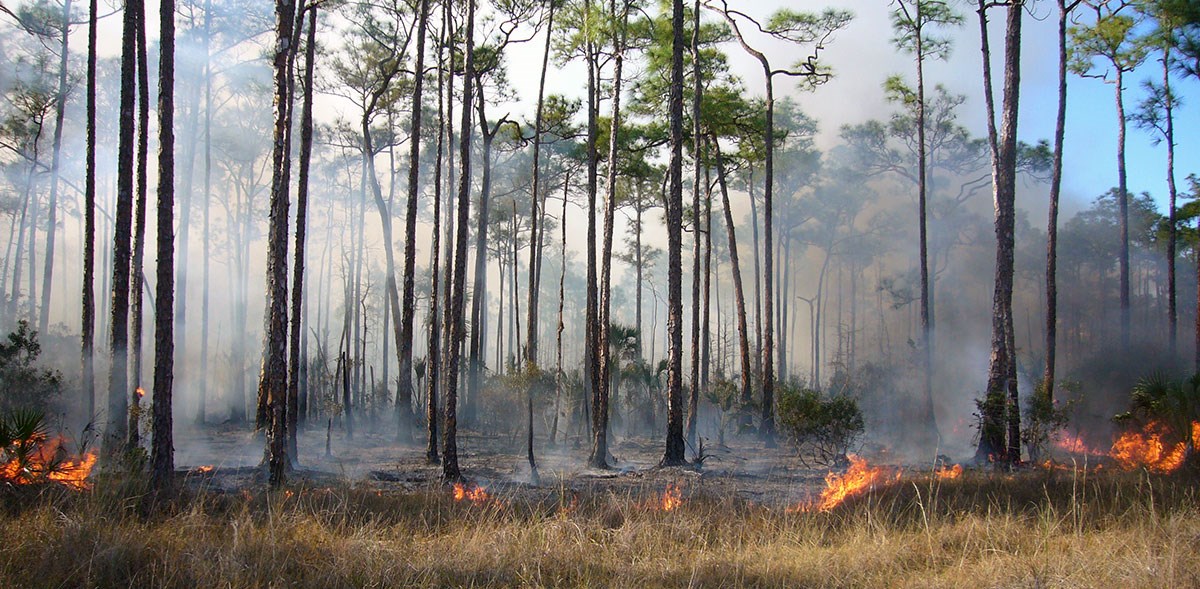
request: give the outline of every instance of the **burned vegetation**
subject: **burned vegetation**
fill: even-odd
[[[156,11],[137,0],[115,7],[61,0],[0,2],[0,223],[10,228],[0,272],[0,587],[714,586],[1193,586],[1200,580],[1200,495],[1200,181],[1187,98],[1200,78],[1200,11],[1190,0],[1012,2],[897,0],[876,6],[803,6],[711,0],[409,0],[381,2],[162,0]],[[1029,59],[1052,46],[1059,59]]]

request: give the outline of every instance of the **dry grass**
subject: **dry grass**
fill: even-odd
[[[454,504],[445,488],[431,487],[419,493],[390,494],[351,485],[329,489],[304,488],[270,494],[261,489],[241,494],[194,493],[151,507],[133,483],[99,480],[95,492],[80,494],[54,490],[33,497],[8,494],[0,523],[0,585],[8,587],[246,587],[567,586],[988,587],[1200,587],[1200,512],[1195,473],[1170,477],[1116,473],[1082,477],[1069,472],[1010,475],[971,473],[956,481],[905,480],[826,513],[795,513],[720,497],[687,497],[682,507],[669,513],[651,509],[645,498],[598,493],[569,508],[563,495],[549,490],[540,501],[513,499],[505,506]]]

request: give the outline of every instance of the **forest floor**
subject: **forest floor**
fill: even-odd
[[[461,430],[458,441],[460,467],[467,484],[488,489],[491,494],[532,501],[552,493],[592,494],[605,493],[638,498],[659,496],[669,484],[687,495],[718,496],[781,507],[809,500],[824,487],[824,476],[831,470],[844,470],[844,465],[824,465],[802,460],[785,443],[770,449],[757,439],[730,437],[728,445],[705,445],[703,466],[657,468],[664,449],[661,439],[613,436],[608,471],[587,468],[590,444],[578,438],[561,439],[550,451],[544,450],[546,440],[537,440],[538,482],[532,480],[523,436],[487,435]],[[330,454],[325,453],[325,431],[311,431],[299,438],[300,467],[292,477],[307,484],[348,484],[385,492],[413,492],[441,486],[441,466],[426,463],[424,444],[398,442],[394,432],[361,431],[352,439],[337,431],[332,432]],[[262,483],[263,471],[254,467],[262,463],[264,438],[240,428],[227,427],[184,430],[176,439],[177,465],[192,486],[218,492],[236,492]],[[878,448],[870,453],[872,462],[892,463]]]
[[[865,491],[826,511],[810,507],[826,485],[826,468],[804,466],[788,448],[764,449],[760,442],[736,441],[727,449],[710,448],[703,468],[658,468],[659,442],[627,438],[614,445],[615,470],[583,469],[587,448],[568,441],[559,452],[539,456],[541,485],[531,485],[520,438],[463,435],[460,460],[469,483],[461,492],[440,482],[440,468],[423,464],[423,447],[396,445],[393,435],[360,432],[352,444],[334,433],[331,457],[325,458],[323,434],[301,437],[301,464],[284,489],[269,491],[259,469],[261,438],[229,427],[183,432],[177,440],[180,488],[173,496],[154,496],[143,479],[112,471],[95,474],[91,491],[77,492],[59,486],[0,488],[0,587],[580,587],[1200,587],[1200,471],[1194,463],[1169,476],[1113,468],[1033,467],[1016,472],[969,468],[953,480],[931,476],[931,466],[893,465]]]

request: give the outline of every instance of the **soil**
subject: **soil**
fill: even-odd
[[[679,488],[683,497],[711,496],[774,506],[788,506],[810,501],[825,487],[824,476],[832,470],[844,470],[840,465],[826,466],[803,462],[786,443],[770,449],[753,437],[730,437],[726,446],[703,445],[704,461],[684,467],[658,467],[663,451],[662,440],[639,437],[615,437],[611,444],[610,470],[599,470],[586,467],[590,444],[578,438],[560,439],[556,447],[548,447],[544,438],[536,442],[539,481],[531,481],[523,435],[487,435],[461,431],[458,440],[460,466],[467,482],[487,489],[492,497],[538,499],[565,493],[593,496],[607,493],[638,498],[660,497],[669,484]],[[352,440],[336,428],[331,434],[329,456],[325,452],[325,428],[302,431],[299,441],[299,463],[290,480],[312,485],[335,484],[365,485],[383,492],[413,492],[441,485],[441,466],[426,464],[423,440],[400,444],[395,433],[379,429],[358,432]],[[176,464],[190,484],[215,492],[237,492],[265,484],[265,469],[261,468],[264,444],[262,434],[248,432],[244,426],[221,425],[176,432]],[[886,464],[886,456],[876,451],[874,457]]]

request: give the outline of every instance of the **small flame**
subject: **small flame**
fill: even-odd
[[[1055,446],[1059,449],[1070,454],[1088,455],[1095,456],[1103,456],[1107,454],[1103,451],[1092,448],[1079,437],[1066,432],[1060,432],[1056,437],[1054,441]]]
[[[963,468],[961,464],[955,464],[955,465],[948,467],[944,465],[934,471],[935,476],[940,480],[951,480],[959,478],[963,472]]]
[[[140,387],[136,387],[135,392],[138,398],[140,399],[144,397],[145,393],[145,391],[143,387],[139,386]]]
[[[852,466],[843,474],[830,472],[825,475],[826,488],[813,503],[804,503],[787,511],[816,511],[829,512],[849,498],[860,495],[867,492],[876,486],[899,480],[903,471],[881,466],[875,467],[869,466],[866,460],[854,454],[846,455]]]
[[[203,465],[199,466],[195,469],[197,473],[203,474],[207,474],[213,472],[215,466],[211,465]]]
[[[29,441],[37,445],[23,462],[19,456],[11,455],[5,463],[0,464],[0,479],[16,485],[25,485],[45,481],[55,482],[77,491],[90,489],[91,485],[87,480],[97,461],[98,455],[94,450],[74,457],[66,457],[66,439],[60,435],[53,438],[38,437]]]
[[[681,506],[683,502],[682,497],[682,490],[676,485],[672,483],[668,483],[666,488],[663,493],[661,498],[660,505],[661,510],[666,511],[671,511]]]
[[[1193,421],[1191,425],[1191,434],[1192,450],[1196,451],[1200,450],[1200,421]]]
[[[484,504],[489,501],[490,495],[486,492],[486,488],[474,485],[469,488],[460,483],[453,484],[452,496],[456,502],[466,500],[476,504]]]
[[[1163,439],[1171,433],[1170,428],[1158,421],[1152,421],[1139,431],[1124,432],[1113,444],[1110,454],[1124,470],[1129,470],[1144,467],[1154,473],[1165,474],[1175,471],[1183,464],[1187,453],[1187,444],[1183,442],[1171,444]],[[1193,423],[1193,439],[1197,432]]]

